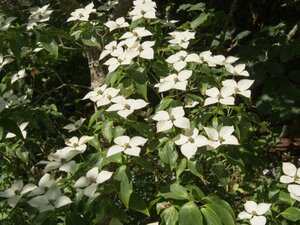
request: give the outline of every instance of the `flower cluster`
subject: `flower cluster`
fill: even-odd
[[[74,21],[89,21],[89,15],[92,13],[96,12],[96,9],[94,9],[94,5],[92,1],[91,3],[86,6],[83,8],[76,9],[75,11],[71,13],[71,17],[67,19],[67,22]]]
[[[245,211],[240,212],[238,215],[238,219],[242,220],[246,219],[250,219],[250,224],[253,225],[265,225],[267,221],[265,216],[262,216],[270,209],[271,205],[272,204],[263,203],[257,204],[256,202],[252,201],[247,201],[244,205]]]
[[[35,7],[30,9],[31,16],[30,14],[29,19],[27,26],[27,30],[30,30],[36,27],[36,28],[40,28],[46,25],[45,21],[46,22],[50,20],[50,16],[52,13],[54,11],[49,9],[49,4],[42,7]]]
[[[5,31],[11,26],[11,22],[15,20],[16,19],[18,18],[14,17],[7,17],[6,19],[4,14],[0,13],[0,31]]]
[[[134,8],[129,12],[129,14],[132,18],[132,22],[133,21],[143,18],[148,19],[155,19],[156,17],[156,3],[151,0],[137,0],[133,1]]]

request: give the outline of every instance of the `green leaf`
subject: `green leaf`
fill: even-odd
[[[199,209],[195,203],[191,201],[185,204],[180,208],[179,213],[179,225],[203,225],[203,218],[201,213]]]
[[[87,223],[81,215],[75,213],[71,213],[71,214],[66,215],[65,224],[68,225],[87,225]]]
[[[110,144],[113,137],[113,131],[112,133],[113,127],[113,122],[111,121],[105,121],[103,124],[101,129],[103,137],[104,137]]]
[[[144,201],[140,196],[135,193],[133,193],[130,195],[129,208],[134,210],[137,211],[138,211],[148,216],[150,216],[149,211]]]
[[[163,162],[169,165],[171,170],[175,167],[178,156],[178,154],[175,148],[174,142],[171,140],[170,140],[166,142],[163,147],[159,148],[159,156],[162,161]]]
[[[184,187],[176,183],[174,183],[167,187],[163,187],[160,192],[159,195],[162,196],[167,199],[172,198],[170,199],[183,200],[187,200],[189,197],[188,193]]]
[[[42,45],[45,50],[46,50],[54,56],[56,60],[58,57],[58,45],[54,39],[53,39],[49,42],[41,42]]]
[[[300,221],[300,209],[298,208],[292,207],[287,208],[284,212],[283,212],[279,215],[281,215],[285,218],[294,222],[298,221],[299,219]]]
[[[235,40],[240,40],[248,36],[251,32],[252,31],[245,30],[247,31],[243,31],[238,34],[237,35],[234,39]]]
[[[145,72],[140,72],[136,70],[133,70],[131,74],[133,80],[136,88],[136,93],[140,95],[146,100],[147,100],[147,93],[148,79]]]
[[[165,98],[161,100],[160,104],[156,107],[156,111],[157,111],[163,110],[169,107],[170,105],[174,100],[170,98]]]
[[[208,18],[208,17],[210,14],[205,13],[201,13],[196,19],[190,22],[190,25],[192,29],[194,29],[203,24]]]
[[[192,174],[196,175],[198,177],[202,180],[204,180],[204,177],[202,173],[203,173],[202,167],[199,161],[194,161],[188,160],[188,168]]]
[[[29,155],[28,151],[24,148],[20,149],[19,147],[17,150],[16,148],[16,154],[20,160],[21,159],[26,165],[28,162],[28,155]]]
[[[127,208],[129,207],[129,203],[130,197],[133,191],[132,182],[130,172],[124,164],[122,167],[121,165],[115,173],[114,178],[116,185],[117,191],[118,189],[118,194],[121,200],[126,207]]]
[[[172,206],[168,208],[163,211],[160,216],[165,225],[176,225],[176,224],[178,220],[178,212],[175,207]]]
[[[222,223],[217,214],[210,208],[201,208],[201,211],[204,216],[204,217],[206,221],[206,225],[222,225]]]
[[[91,117],[88,124],[88,128],[90,128],[92,125],[99,117],[103,112],[105,110],[99,110],[101,111],[96,111]]]
[[[213,194],[209,194],[209,195],[203,198],[203,200],[205,200],[215,205],[218,205],[222,207],[228,211],[235,220],[235,214],[233,210],[229,204],[225,201],[219,198],[217,195]]]
[[[176,176],[178,180],[179,177],[185,169],[187,164],[187,159],[185,158],[184,157],[176,168]]]
[[[91,36],[88,36],[84,37],[84,35],[81,39],[84,45],[92,47],[99,47],[99,48],[101,47],[99,43],[95,37]]]
[[[12,51],[18,62],[20,61],[21,57],[22,49],[25,45],[25,41],[23,35],[17,35],[15,32],[13,37],[12,35],[9,39],[9,42],[10,48]]]
[[[207,209],[210,209],[214,211],[215,213],[220,219],[224,225],[235,225],[235,219],[231,214],[226,208],[222,206],[217,203],[213,204],[214,203],[210,203],[206,205]]]
[[[163,77],[168,75],[169,74],[169,70],[168,65],[163,57],[158,57],[156,61],[152,63],[151,62],[151,67],[155,74],[159,77]]]
[[[293,205],[294,204],[296,200],[291,198],[289,193],[282,191],[280,191],[279,196],[279,200],[289,205]]]
[[[136,121],[134,122],[128,123],[128,125],[134,129],[141,135],[145,137],[151,138],[152,136],[153,138],[153,133],[151,128],[147,123],[143,122]]]

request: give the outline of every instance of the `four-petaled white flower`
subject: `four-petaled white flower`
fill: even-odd
[[[214,88],[207,89],[205,93],[209,97],[205,99],[204,104],[204,106],[210,105],[212,104],[219,103],[223,105],[234,105],[234,101],[235,101],[234,97],[232,97],[233,92],[231,88],[226,87],[222,87],[220,91],[217,87],[212,87]]]
[[[23,195],[31,191],[35,188],[36,188],[36,185],[30,183],[25,185],[24,187],[23,182],[22,180],[17,180],[19,181],[15,181],[11,186],[11,187],[2,192],[0,192],[0,197],[5,198],[7,198],[7,201],[10,207],[11,206],[13,208],[17,205],[18,201],[22,198]]]
[[[179,71],[186,67],[188,61],[189,62],[199,62],[199,56],[196,54],[195,53],[189,54],[185,51],[180,51],[170,56],[165,60],[173,66],[175,70]]]
[[[145,3],[140,2],[140,4],[136,3],[132,11],[129,12],[129,14],[132,18],[132,22],[133,21],[143,18],[150,19],[155,19],[156,17],[155,12],[156,14],[156,8],[155,10],[156,4],[148,1],[149,2],[143,2]]]
[[[112,103],[115,103],[109,107],[106,111],[110,112],[111,111],[117,111],[117,114],[124,118],[128,118],[126,117],[134,112],[134,111],[145,107],[148,103],[141,99],[126,99],[122,96],[118,96],[114,98],[113,97],[112,102]]]
[[[29,122],[24,122],[22,123],[19,125],[18,125],[22,134],[23,138],[26,139],[27,135],[27,131],[24,129],[28,126]],[[8,134],[7,132],[6,138],[12,138],[17,136],[13,133],[9,132]]]
[[[125,41],[122,41],[118,43],[115,41],[113,41],[111,42],[105,46],[103,51],[102,51],[100,55],[99,60],[103,59],[105,57],[110,54],[111,56],[116,57],[120,56],[120,55],[124,54],[124,50],[123,46],[125,45]]]
[[[54,178],[48,173],[45,173],[39,181],[38,184],[38,186],[34,188],[28,196],[29,197],[45,194],[50,188],[54,188],[56,184],[56,182]]]
[[[8,30],[8,29],[10,26],[12,21],[13,21],[18,18],[14,17],[10,17],[6,18],[3,16],[5,16],[4,14],[0,14],[0,31],[4,31]]]
[[[146,41],[140,44],[139,42],[137,42],[133,43],[130,47],[129,45],[127,50],[129,55],[130,53],[132,58],[138,56],[145,59],[153,59],[154,57],[154,51],[152,47],[155,43],[155,41]],[[130,44],[132,43],[128,43],[126,44]]]
[[[46,25],[47,24],[43,23],[50,20],[50,15],[52,14],[53,10],[48,10],[49,4],[42,7],[34,7],[30,9],[31,16],[30,14],[29,19],[27,26],[27,30],[33,29],[35,27],[40,28]]]
[[[214,56],[210,59],[212,64],[219,65],[223,66],[230,65],[237,61],[239,58],[231,56],[229,56],[225,58],[225,56],[221,55],[216,55]]]
[[[128,52],[125,52],[116,58],[111,58],[105,62],[103,64],[108,66],[108,71],[111,72],[115,71],[119,66],[124,65],[130,65],[132,58],[131,54],[128,54]]]
[[[26,71],[25,73],[25,69],[23,69],[17,72],[17,73],[12,75],[11,78],[11,84],[12,84],[17,81],[27,76]]]
[[[167,91],[171,89],[184,90],[186,90],[186,88],[188,81],[187,79],[192,76],[192,71],[190,70],[183,70],[176,74],[175,73],[168,76],[160,79],[160,83],[157,84],[153,87],[157,87],[159,88],[159,92],[163,92]]]
[[[122,28],[127,27],[130,25],[125,21],[124,17],[119,17],[121,18],[117,18],[115,21],[111,21],[111,20],[105,23],[104,25],[107,27],[108,27],[110,32],[118,28]]]
[[[240,212],[238,215],[238,219],[242,220],[246,219],[250,219],[250,224],[253,225],[265,225],[267,221],[265,216],[261,216],[264,214],[270,209],[271,204],[263,203],[257,204],[256,202],[252,201],[247,201],[244,205],[245,211]]]
[[[96,104],[97,106],[98,107],[110,104],[112,101],[112,99],[116,97],[120,91],[120,89],[111,88],[111,87],[105,90],[101,96],[98,96]]]
[[[73,13],[72,11],[71,16],[72,17],[68,18],[67,22],[79,20],[80,21],[88,21],[89,19],[89,15],[94,12],[96,12],[96,9],[94,9],[94,5],[92,1],[91,3],[86,6],[84,7],[86,8],[82,8],[76,9]]]
[[[248,90],[254,82],[254,80],[243,79],[237,82],[235,80],[231,79],[223,81],[222,80],[222,85],[227,88],[232,89],[232,91],[234,94],[238,94],[248,98],[250,98],[251,94],[251,92],[252,91]]]
[[[69,133],[75,131],[80,128],[83,123],[86,119],[84,118],[80,118],[80,119],[76,121],[73,123],[68,124],[62,128],[68,130]]]
[[[54,188],[50,188],[45,194],[41,196],[37,196],[28,201],[28,204],[32,206],[33,207],[38,209],[40,213],[43,212],[48,211],[52,211],[56,209],[56,208],[60,208],[73,202],[71,200],[69,197],[62,195],[61,191],[56,187],[52,187]]]
[[[283,173],[286,175],[282,175],[280,178],[280,182],[283,183],[287,184],[294,183],[294,182],[300,184],[300,168],[298,168],[293,164],[288,162],[284,162],[282,165],[282,167]]]
[[[84,192],[85,195],[89,197],[93,197],[98,187],[98,185],[102,183],[111,178],[113,172],[110,172],[105,170],[99,171],[98,167],[94,167],[88,171],[85,176],[80,177],[75,183],[74,186],[76,188],[81,188],[85,187]]]
[[[185,31],[182,32],[176,31],[169,33],[173,39],[169,40],[169,43],[178,45],[185,49],[187,48],[189,44],[189,40],[196,38],[195,37],[195,32]]]
[[[114,143],[117,144],[112,146],[108,149],[107,156],[107,157],[118,153],[123,152],[128,155],[135,156],[139,156],[141,150],[139,146],[143,146],[147,141],[148,140],[144,138],[139,136],[135,136],[131,138],[128,136],[119,136],[114,139]]]
[[[247,65],[243,64],[239,64],[235,66],[229,65],[231,64],[226,64],[225,67],[228,72],[234,75],[246,76],[250,76],[249,75],[248,71],[245,70],[245,66]]]
[[[123,34],[120,38],[121,40],[125,38],[127,43],[133,43],[142,38],[143,37],[154,35],[144,27],[137,27],[135,28],[134,28],[132,32],[127,32]],[[131,44],[128,44],[128,46],[129,45]]]
[[[239,145],[237,138],[233,135],[232,134],[234,131],[234,127],[232,126],[223,126],[218,132],[216,129],[208,127],[204,127],[204,129],[209,139],[209,141],[208,145],[212,147],[213,148],[217,148],[221,145]]]
[[[89,136],[83,136],[78,139],[79,138],[74,136],[65,142],[65,144],[68,146],[62,149],[69,151],[78,151],[79,153],[83,153],[86,149],[87,148],[86,143],[94,138],[95,137]]]
[[[173,125],[177,127],[186,129],[190,128],[190,122],[188,118],[184,117],[185,112],[182,106],[179,107],[171,108],[170,107],[169,112],[161,110],[161,111],[156,112],[152,119],[156,121],[158,121],[156,126],[157,128],[157,132],[165,131],[170,129],[174,126]]]
[[[207,138],[202,135],[199,135],[199,130],[196,128],[192,129],[187,129],[185,132],[185,134],[180,134],[174,138],[174,141],[176,145],[181,145],[180,149],[181,149],[182,154],[188,158],[189,159],[193,157],[199,147],[206,146],[209,142]]]

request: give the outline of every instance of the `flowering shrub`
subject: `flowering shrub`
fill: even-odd
[[[173,29],[174,24],[157,17],[157,4],[151,0],[135,0],[126,17],[108,18],[108,9],[113,8],[110,1],[105,6],[96,8],[92,2],[70,13],[62,24],[70,30],[52,28],[51,19],[56,10],[49,5],[29,9],[28,20],[26,24],[16,18],[0,14],[0,24],[4,37],[12,31],[26,40],[20,48],[15,47],[15,42],[7,40],[0,56],[0,68],[2,79],[0,91],[0,135],[5,165],[1,178],[0,207],[0,220],[12,224],[19,220],[15,215],[21,213],[24,224],[144,224],[187,225],[194,224],[231,225],[249,221],[251,225],[263,225],[280,217],[276,224],[286,224],[290,221],[299,221],[297,202],[300,198],[299,173],[292,163],[283,163],[283,175],[276,180],[287,185],[288,194],[284,186],[269,184],[275,190],[267,197],[256,196],[254,188],[247,191],[247,171],[250,159],[260,153],[256,145],[249,145],[257,122],[249,111],[252,85],[255,81],[248,72],[244,63],[240,63],[238,57],[215,54],[210,50],[197,51],[191,46],[198,33],[183,26]],[[60,67],[77,50],[75,46],[80,46],[79,50],[86,54],[91,68],[99,64],[105,75],[99,86],[90,88],[83,85],[66,83],[52,67]],[[51,96],[43,101],[44,96],[60,92],[63,88],[76,89],[68,99],[74,108],[61,113]],[[56,89],[38,94],[38,88],[46,89],[52,78],[40,78],[44,74],[53,75],[61,84]],[[90,60],[90,51],[96,52],[96,59]],[[38,61],[41,56],[47,63]],[[22,164],[16,169],[14,163]],[[245,211],[238,213],[244,205]]]

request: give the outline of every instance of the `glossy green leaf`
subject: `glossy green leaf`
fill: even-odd
[[[115,182],[117,190],[118,190],[118,194],[121,200],[126,207],[127,208],[129,207],[129,203],[130,197],[133,191],[132,182],[130,172],[126,166],[124,165],[122,166],[120,166],[116,172],[115,171],[114,178]]]
[[[203,217],[199,209],[195,203],[191,201],[185,204],[180,208],[179,213],[179,225],[203,225]]]
[[[46,50],[50,53],[57,59],[58,57],[58,46],[57,42],[53,39],[49,42],[41,42],[42,45],[45,50]]]
[[[24,139],[20,129],[18,125],[13,120],[9,119],[0,119],[0,127],[2,127],[4,131],[13,133],[14,134],[19,138],[22,139]]]
[[[284,212],[283,212],[279,215],[281,215],[285,218],[291,221],[295,222],[300,220],[300,209],[298,208],[292,207],[287,208]]]
[[[104,137],[110,144],[113,137],[113,132],[112,134],[113,126],[113,122],[111,121],[106,121],[102,124],[102,128],[101,129],[103,137]]]
[[[205,13],[201,13],[196,19],[191,22],[190,23],[191,28],[194,29],[203,24],[208,18],[208,17],[210,14]]]
[[[163,147],[159,148],[159,154],[161,161],[169,165],[171,170],[175,167],[178,156],[178,153],[175,147],[174,141],[170,140],[163,145]]]
[[[235,219],[227,209],[221,205],[217,203],[210,203],[206,205],[206,208],[211,210],[215,212],[215,213],[220,219],[224,225],[235,225]]]
[[[185,188],[182,186],[176,183],[172,184],[168,187],[163,187],[159,195],[163,196],[166,199],[170,199],[168,198],[179,200],[185,200],[189,198],[189,196]]]
[[[129,208],[142,213],[148,216],[150,216],[149,211],[144,200],[140,196],[135,193],[133,193],[130,195]]]
[[[204,208],[206,207],[202,208],[201,207],[201,211],[204,216],[207,225],[222,225],[222,223],[217,214],[210,208]]]
[[[163,211],[160,216],[165,225],[176,225],[178,220],[178,214],[179,216],[178,212],[175,207],[172,206],[168,208]]]

